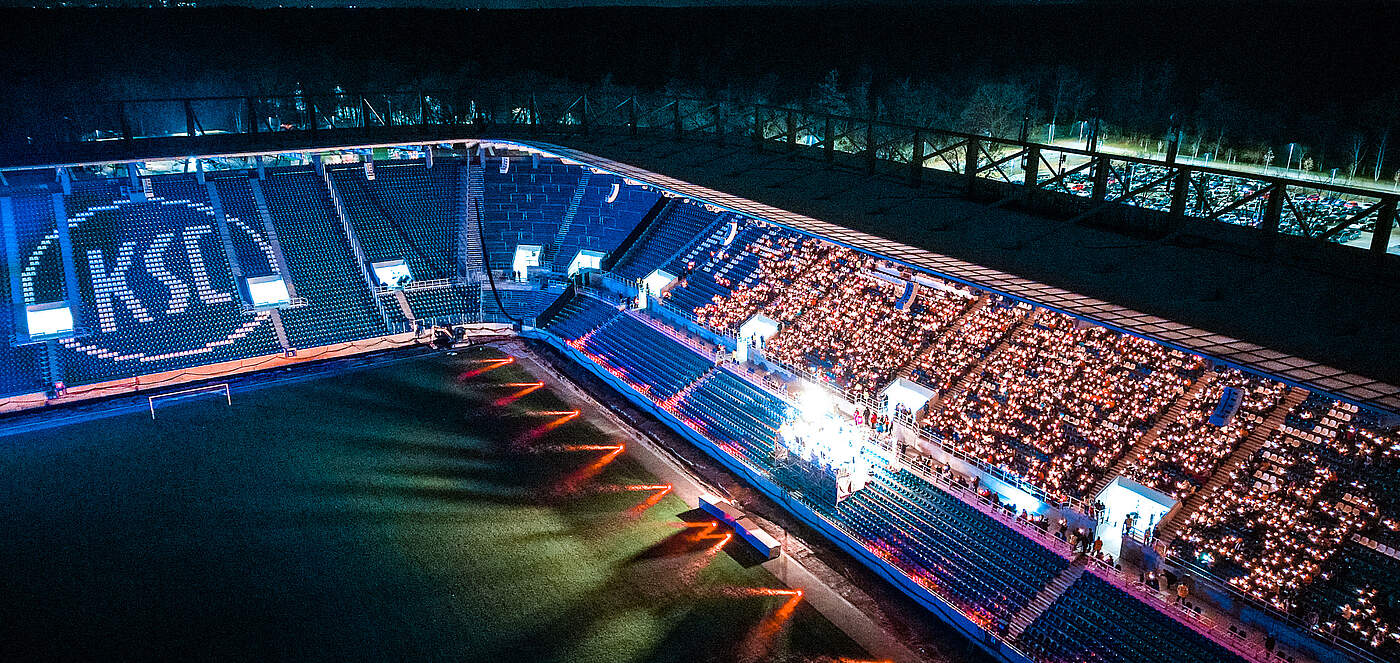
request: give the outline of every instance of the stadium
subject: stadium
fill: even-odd
[[[183,99],[117,112],[113,139],[53,143],[9,155],[0,185],[0,293],[13,314],[0,317],[0,421],[17,520],[5,535],[20,554],[7,590],[32,609],[6,616],[14,651],[83,659],[102,646],[182,658],[359,658],[369,641],[423,658],[462,656],[532,660],[924,660],[915,638],[892,636],[887,612],[910,611],[979,658],[1010,663],[1395,660],[1400,654],[1400,486],[1400,389],[1372,378],[649,170],[575,146],[652,136],[668,144],[745,150],[747,159],[958,191],[959,201],[993,215],[1004,206],[1073,225],[1087,217],[1342,263],[1393,269],[1394,194],[1185,163],[1028,142],[682,99],[621,102],[569,95],[508,97],[421,94],[407,116],[377,115],[372,100]],[[93,554],[103,560],[91,577],[53,578],[44,568]],[[841,577],[876,596],[867,604],[832,588]],[[435,583],[472,590],[449,600],[424,588]],[[262,650],[284,633],[297,644]],[[426,597],[443,605],[395,608]]]

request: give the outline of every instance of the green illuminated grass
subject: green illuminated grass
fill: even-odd
[[[744,595],[742,588],[779,586],[768,572],[720,552],[706,565],[703,552],[717,539],[697,540],[680,526],[685,504],[670,495],[639,515],[628,511],[651,494],[616,488],[657,481],[624,454],[575,491],[565,479],[604,456],[606,451],[538,451],[560,445],[614,443],[586,422],[571,421],[525,444],[529,430],[552,419],[528,411],[571,409],[545,390],[536,391],[502,408],[490,404],[514,391],[498,384],[535,381],[513,364],[459,382],[484,354],[402,362],[332,377],[234,394],[231,409],[221,399],[163,404],[154,423],[145,411],[0,439],[0,474],[6,477],[0,552],[8,566],[1,578],[0,659],[38,658],[392,660],[720,661],[759,651],[765,660],[808,660],[861,655],[860,649],[804,604],[768,644],[753,645],[755,629],[786,597]]]

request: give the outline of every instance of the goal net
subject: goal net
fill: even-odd
[[[148,397],[148,403],[152,420],[156,418],[157,405],[197,398],[216,396],[222,396],[231,407],[231,394],[228,383],[221,383],[166,393],[153,395]]]

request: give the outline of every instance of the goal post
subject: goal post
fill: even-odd
[[[158,401],[175,400],[222,394],[225,398],[227,404],[231,407],[231,392],[228,383],[221,383],[160,394],[148,396],[148,404],[152,420],[156,419],[156,410],[155,406]]]

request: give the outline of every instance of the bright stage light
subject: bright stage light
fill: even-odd
[[[826,391],[815,385],[808,384],[804,389],[799,398],[799,405],[803,418],[811,420],[824,415],[830,412],[834,403],[833,399]]]

